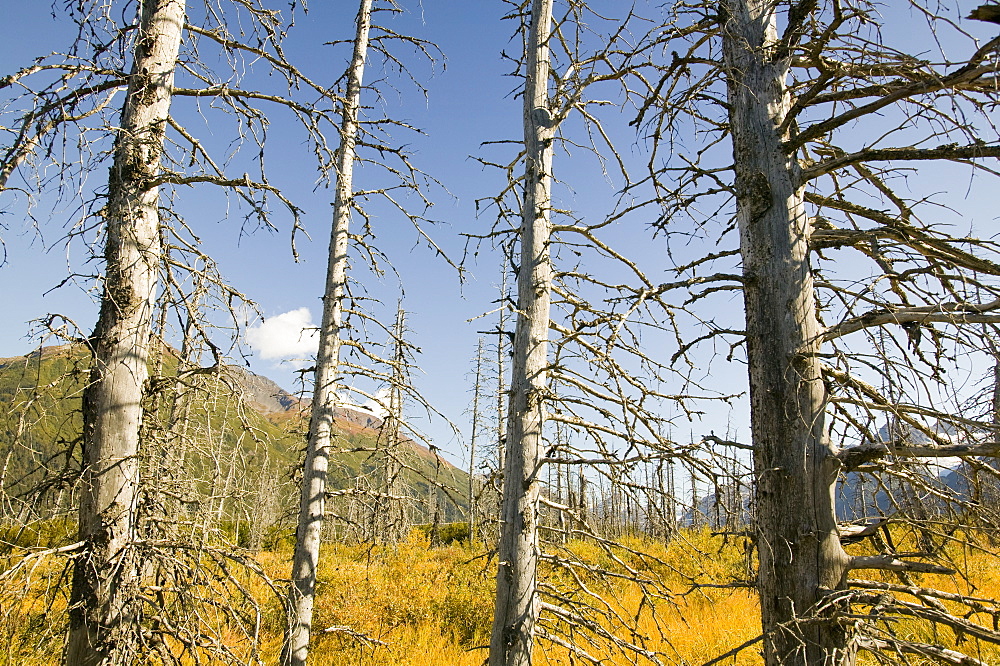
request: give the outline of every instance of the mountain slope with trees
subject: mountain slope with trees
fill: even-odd
[[[193,495],[226,495],[218,514],[225,513],[231,523],[236,506],[245,505],[244,518],[253,517],[255,503],[263,499],[261,519],[274,521],[271,525],[254,525],[254,529],[290,528],[294,489],[291,482],[305,432],[308,405],[270,380],[238,366],[225,366],[206,377],[197,401],[191,401],[184,469],[177,472],[200,480]],[[4,518],[42,516],[42,507],[69,501],[79,477],[82,391],[88,376],[87,355],[81,347],[63,345],[48,347],[21,357],[0,358],[0,401],[9,406],[0,416],[0,450],[5,451]],[[330,462],[330,492],[341,494],[339,510],[349,513],[350,491],[359,491],[359,482],[376,474],[376,456],[380,448],[382,419],[364,407],[338,407],[335,424],[338,450]],[[411,497],[411,521],[428,523],[432,517],[427,508],[428,495],[437,483],[445,522],[460,520],[467,502],[461,491],[468,486],[467,474],[419,443],[404,438],[400,454],[402,486]],[[164,346],[167,371],[175,371],[177,351]],[[249,474],[256,488],[241,484]],[[205,502],[192,496],[188,504]]]
[[[496,57],[513,83],[481,77],[433,111],[450,114],[461,100],[489,189],[472,194],[478,222],[438,244],[428,233],[445,187],[435,171],[457,161],[448,141],[418,138],[427,115],[410,117],[440,54],[405,7],[402,0],[358,0],[356,14],[323,4],[258,0],[64,0],[47,9],[65,32],[0,77],[0,212],[72,250],[62,285],[81,286],[97,324],[83,330],[69,311],[35,318],[36,334],[78,346],[45,349],[0,366],[2,454],[3,568],[1,621],[15,628],[40,600],[53,612],[68,666],[201,663],[309,665],[312,647],[332,632],[381,650],[392,637],[332,620],[320,600],[352,595],[355,581],[328,571],[351,542],[377,567],[420,541],[411,524],[451,520],[476,493],[475,470],[488,470],[468,546],[493,574],[492,611],[476,622],[490,666],[530,666],[541,661],[640,666],[692,663],[673,639],[674,620],[696,596],[708,604],[740,594],[756,620],[703,661],[792,666],[936,663],[985,666],[1000,647],[1000,592],[987,583],[1000,558],[1000,249],[988,196],[1000,171],[1000,40],[994,25],[967,22],[957,3],[923,0],[879,4],[866,0],[503,0],[509,42]],[[398,270],[393,263],[409,249],[401,231],[464,276],[474,269],[499,278],[500,292],[477,296],[471,323],[494,344],[477,348],[468,477],[443,463],[418,426],[443,415],[424,396],[404,296],[418,295],[412,321],[428,323],[440,343],[457,313],[421,270]],[[302,373],[309,403],[231,364],[259,307],[251,300],[284,279],[273,251],[257,264],[238,244],[248,232],[286,227],[292,246],[330,205],[326,279],[288,297],[320,299],[324,316],[260,338],[316,362]],[[492,3],[457,3],[484,22],[464,27],[461,60],[477,60]],[[218,263],[239,256],[255,274],[231,283]],[[44,544],[39,526],[72,523],[76,536]],[[217,221],[244,216],[232,237],[214,233]],[[677,561],[675,545],[700,541],[692,562]],[[432,147],[435,176],[416,164],[422,147]],[[725,550],[726,567],[712,566],[707,547]],[[992,21],[993,1],[968,18]],[[840,495],[845,495],[858,520],[847,524]],[[961,458],[947,478],[936,461]],[[417,619],[386,609],[399,626]]]

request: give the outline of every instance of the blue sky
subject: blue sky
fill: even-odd
[[[521,107],[512,93],[519,80],[508,75],[514,66],[500,52],[517,53],[520,44],[510,41],[515,23],[499,20],[510,7],[500,2],[403,2],[408,14],[392,20],[392,28],[437,43],[445,56],[431,67],[418,64],[413,70],[428,90],[426,98],[414,87],[402,86],[384,99],[385,113],[422,129],[426,136],[399,133],[398,139],[411,147],[414,163],[447,187],[430,193],[436,204],[428,215],[440,223],[427,229],[454,261],[460,260],[467,243],[461,234],[486,232],[496,215],[486,207],[477,212],[476,199],[493,196],[503,187],[503,175],[477,163],[473,154],[508,161],[515,155],[511,147],[481,148],[481,142],[520,138]],[[235,216],[227,216],[226,201],[190,187],[177,191],[177,203],[228,281],[254,301],[268,323],[250,320],[255,347],[248,359],[252,369],[292,389],[298,363],[282,360],[279,347],[298,360],[308,353],[309,343],[296,347],[299,337],[286,330],[289,322],[319,323],[332,191],[314,186],[316,176],[301,148],[301,139],[277,117],[270,128],[269,175],[305,212],[303,223],[312,240],[298,237],[299,262],[293,261],[290,249],[290,220],[277,214],[274,229],[242,234]],[[464,429],[469,398],[469,373],[479,331],[494,327],[494,319],[474,319],[495,308],[500,257],[485,246],[461,285],[455,270],[435,257],[405,223],[385,209],[375,208],[376,244],[390,259],[405,287],[405,307],[422,373],[415,379],[431,403]],[[62,241],[78,202],[71,196],[61,201],[43,197],[34,210],[39,225],[24,221],[24,209],[8,200],[2,236],[7,248],[7,263],[0,270],[7,320],[0,330],[0,356],[24,354],[39,344],[30,322],[54,312],[64,314],[88,334],[96,319],[96,296],[87,280],[78,279],[56,288],[70,273],[93,270],[80,243],[65,245]],[[353,2],[311,2],[309,15],[299,15],[285,48],[316,80],[331,80],[344,70],[349,52],[322,43],[351,37],[356,6]],[[64,48],[72,34],[67,23],[52,15],[49,3],[13,3],[6,10],[5,20],[18,26],[0,46],[0,72],[15,71],[36,56]],[[585,172],[584,178],[568,179],[561,196],[570,209],[605,208],[617,185],[585,170],[594,164],[585,155],[558,155],[560,173]],[[383,300],[382,316],[389,322],[399,293],[392,273],[380,280],[358,272],[371,294]],[[420,424],[444,449],[457,454],[460,445],[442,422]],[[210,128],[194,119],[191,125],[222,142],[226,131],[213,117]],[[356,188],[365,188],[372,169],[356,170]],[[647,231],[639,226],[627,231],[645,237],[644,252],[663,243],[649,244]],[[101,186],[104,166],[91,176],[91,187]],[[374,331],[372,339],[379,343],[385,337]],[[174,111],[185,114],[181,103],[175,102]],[[273,325],[286,327],[269,334]]]
[[[436,42],[446,57],[433,67],[417,65],[414,71],[428,91],[427,97],[405,84],[382,101],[386,114],[425,130],[425,136],[399,132],[397,140],[410,146],[416,164],[447,187],[430,191],[435,204],[428,216],[440,221],[428,230],[453,260],[461,259],[466,243],[462,233],[486,233],[496,214],[490,209],[476,206],[476,200],[495,195],[503,186],[503,176],[471,159],[474,154],[503,162],[514,158],[511,146],[482,146],[482,142],[520,139],[521,104],[512,94],[519,80],[508,75],[514,65],[500,56],[503,51],[516,54],[521,46],[509,39],[516,25],[500,19],[510,7],[499,1],[427,1],[422,5],[404,0],[408,12],[391,23],[394,29]],[[228,281],[254,301],[265,319],[251,319],[252,353],[247,358],[252,369],[293,389],[296,363],[284,359],[308,356],[309,345],[296,346],[295,326],[319,322],[332,191],[315,185],[316,176],[293,128],[276,115],[270,130],[269,175],[305,211],[303,224],[313,240],[299,239],[300,261],[291,259],[289,218],[275,215],[276,229],[242,233],[237,219],[213,193],[191,188],[177,190],[177,203]],[[492,318],[474,319],[495,308],[501,258],[486,246],[470,267],[466,282],[461,285],[454,270],[431,253],[415,232],[388,209],[372,207],[375,244],[388,255],[400,278],[390,274],[380,280],[360,270],[357,275],[372,296],[382,299],[381,317],[390,322],[402,282],[421,373],[415,379],[429,401],[467,432],[471,362],[479,331],[495,326]],[[7,318],[0,330],[0,356],[23,355],[39,343],[28,322],[51,313],[64,313],[88,333],[96,320],[96,296],[82,278],[55,289],[71,273],[92,270],[82,245],[61,243],[77,203],[72,195],[41,200],[35,210],[39,225],[27,224],[23,207],[8,201],[0,232],[7,247],[7,264],[0,268],[0,286]],[[299,15],[286,49],[315,79],[331,83],[345,68],[348,51],[322,44],[352,36],[355,3],[312,0],[309,15]],[[5,20],[15,26],[0,44],[0,73],[11,72],[37,56],[61,48],[71,35],[68,24],[51,15],[50,2],[7,3]],[[595,160],[581,149],[556,154],[557,204],[593,221],[613,206],[621,179],[603,177]],[[649,227],[654,211],[629,217],[611,228],[608,236],[638,260],[655,282],[671,280],[666,240],[654,237]],[[987,191],[958,170],[913,176],[911,190],[951,190],[958,210],[986,230],[994,224],[996,213]],[[745,435],[746,411],[741,402],[733,414],[714,407],[703,420],[677,422],[679,432]],[[707,360],[693,372],[738,393],[746,383],[742,365]],[[646,156],[627,125],[630,115],[626,112],[608,118],[626,160],[636,167]],[[741,327],[741,305],[737,294],[719,296],[705,315]],[[439,446],[458,457],[461,444],[441,421],[419,423]],[[228,130],[213,119],[209,126],[175,104],[199,131],[225,145]],[[688,246],[675,242],[672,249],[678,262],[704,249],[698,240]],[[967,21],[963,27],[984,38],[993,34],[992,26]],[[379,177],[372,168],[357,169],[357,188]],[[650,338],[651,349],[671,353],[663,339]],[[90,184],[98,186],[105,173],[96,172]],[[380,343],[386,336],[374,330],[372,340]]]

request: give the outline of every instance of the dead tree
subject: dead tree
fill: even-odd
[[[287,666],[302,666],[307,663],[327,489],[326,484],[340,377],[341,333],[347,278],[349,236],[354,194],[353,171],[359,128],[360,99],[371,26],[373,0],[362,0],[358,12],[353,54],[348,70],[336,167],[336,190],[329,248],[327,274],[311,407],[310,429],[304,464],[296,541],[288,603],[288,625],[281,661]]]
[[[179,0],[143,3],[137,29],[135,51],[110,173],[106,208],[105,274],[100,316],[92,337],[93,358],[90,380],[83,399],[83,472],[79,522],[79,537],[86,545],[74,568],[66,662],[72,664],[124,663],[132,659],[138,637],[136,595],[139,572],[134,546],[139,489],[138,462],[143,393],[148,375],[149,350],[160,257],[159,200],[155,181],[159,179],[174,79],[185,16],[185,3]]]
[[[400,302],[389,345],[391,364],[391,375],[386,416],[380,429],[379,442],[373,456],[377,478],[377,484],[371,520],[372,532],[370,540],[376,543],[395,544],[404,539],[409,529],[409,523],[407,519],[408,508],[402,494],[404,489],[402,480],[404,439],[405,403],[407,388],[413,385],[410,371],[413,366],[411,355],[412,347],[407,341],[408,335],[405,313]]]
[[[597,594],[579,590],[569,593],[543,578],[559,568],[582,572],[557,539],[549,543],[540,534],[554,531],[541,522],[539,505],[567,517],[574,538],[586,539],[612,550],[619,545],[596,526],[605,512],[610,533],[619,534],[623,516],[631,520],[642,493],[651,494],[636,471],[652,460],[690,456],[689,451],[662,437],[669,419],[663,416],[665,403],[682,403],[685,390],[669,394],[661,387],[672,370],[652,357],[639,343],[644,334],[669,335],[656,285],[639,264],[613,246],[613,225],[629,214],[630,204],[610,198],[611,212],[579,214],[553,204],[553,158],[557,145],[595,158],[595,170],[614,171],[629,183],[628,168],[597,111],[604,103],[596,89],[617,87],[613,94],[629,94],[618,87],[624,75],[620,65],[632,48],[629,39],[634,15],[627,11],[609,18],[592,13],[585,2],[512,2],[524,50],[517,63],[522,81],[523,152],[514,160],[483,160],[486,164],[502,166],[508,178],[507,188],[489,202],[499,217],[491,232],[482,235],[516,260],[518,292],[505,450],[504,487],[496,606],[491,644],[491,663],[528,664],[535,647],[565,649],[583,660],[596,658],[576,642],[580,631],[611,652],[654,661],[664,653],[639,647],[627,637],[635,629]],[[580,491],[572,506],[563,505],[538,490],[549,465],[558,465],[579,481]],[[592,498],[586,487],[600,488],[611,481],[615,492],[615,511],[606,497]],[[570,116],[583,120],[583,138],[569,136],[565,122]],[[666,592],[653,581],[643,591],[662,599]],[[615,277],[610,283],[596,268],[602,261]]]
[[[467,513],[470,546],[476,543],[477,515],[479,508],[480,494],[477,481],[479,471],[476,464],[477,444],[480,436],[482,416],[480,403],[483,398],[484,386],[485,341],[481,336],[478,340],[473,373],[473,395],[470,415],[471,429],[469,444],[468,488],[467,493],[469,505]]]
[[[551,191],[554,115],[549,99],[549,43],[552,20],[552,0],[534,0],[531,7],[528,34],[525,44],[524,136],[525,174],[517,287],[517,320],[514,339],[510,398],[505,445],[504,485],[496,603],[489,658],[490,666],[530,666],[539,605],[536,586],[539,473],[543,454],[544,396],[547,386],[549,311],[552,279],[549,252],[551,229]]]
[[[77,26],[77,42],[3,78],[5,126],[12,128],[0,155],[0,187],[5,195],[23,192],[33,196],[66,187],[81,194],[80,216],[66,241],[73,243],[96,228],[103,247],[100,314],[93,334],[81,340],[91,352],[90,379],[85,393],[79,530],[83,549],[74,562],[67,663],[124,663],[155,652],[179,661],[206,650],[239,662],[219,642],[204,638],[211,630],[194,615],[175,617],[194,597],[174,603],[194,586],[172,585],[169,592],[145,595],[139,563],[175,561],[200,568],[213,556],[251,566],[229,550],[180,541],[161,529],[163,510],[140,515],[137,507],[164,496],[140,476],[141,460],[153,454],[157,419],[183,415],[184,410],[152,411],[166,387],[220,370],[226,350],[237,343],[216,340],[201,311],[205,303],[186,291],[187,278],[209,286],[222,312],[229,312],[237,330],[244,298],[221,278],[184,216],[176,188],[203,184],[231,196],[248,210],[247,219],[272,226],[271,199],[284,205],[297,228],[299,210],[265,178],[261,128],[273,112],[290,112],[316,154],[323,158],[326,142],[322,135],[332,96],[285,59],[280,45],[286,31],[281,15],[253,1],[220,6],[172,0],[140,2],[135,20],[108,1],[67,5],[59,15]],[[184,124],[192,117],[176,110],[188,100],[211,100],[238,120],[236,146],[253,145],[261,175],[252,179],[253,159],[227,149],[226,161],[213,159],[214,142]],[[194,336],[207,351],[211,368],[182,366],[177,374],[165,364],[151,363],[162,341],[171,342],[167,325],[153,328],[158,305],[179,315],[184,339]],[[252,59],[275,76],[259,87],[243,88],[250,68],[238,73]],[[87,182],[104,162],[110,165],[107,188],[95,188]],[[214,56],[235,68],[226,74],[204,64]],[[57,179],[30,177],[57,165]],[[203,105],[194,112],[212,116],[214,105]],[[227,20],[241,25],[238,35],[227,30]],[[213,123],[218,136],[224,123]],[[241,175],[228,174],[238,165]]]
[[[505,171],[508,186],[483,208],[497,211],[498,222],[482,238],[496,243],[507,256],[517,257],[518,294],[505,461],[498,593],[491,645],[492,663],[528,663],[535,648],[565,650],[579,660],[597,660],[596,654],[615,653],[627,660],[657,663],[668,649],[638,646],[635,626],[597,591],[554,583],[556,570],[586,577],[614,573],[588,569],[563,548],[562,537],[549,541],[543,536],[555,531],[540,521],[540,505],[567,518],[572,538],[588,540],[615,556],[622,520],[635,521],[636,506],[649,505],[657,490],[641,482],[640,470],[652,461],[679,459],[707,467],[693,455],[700,443],[682,447],[661,434],[669,430],[671,408],[688,415],[687,397],[700,386],[643,347],[648,339],[672,338],[674,324],[656,283],[647,275],[645,261],[631,259],[628,250],[615,247],[615,225],[632,214],[631,161],[615,148],[610,121],[598,112],[608,98],[629,99],[630,91],[624,86],[633,29],[642,21],[627,9],[610,17],[592,12],[586,2],[511,2],[524,50],[517,62],[522,79],[523,152],[515,159],[482,160]],[[582,152],[594,160],[594,172],[626,183],[608,197],[608,209],[578,213],[553,203],[552,187],[561,187],[551,168],[556,148]],[[538,492],[549,465],[558,465],[579,487],[568,506]],[[649,598],[667,599],[666,589],[631,572]],[[613,487],[614,507],[606,494],[588,490]],[[566,120],[571,117],[582,122],[582,133]],[[705,390],[708,399],[727,397]],[[581,643],[592,641],[593,653]]]
[[[323,298],[324,308],[315,373],[310,430],[304,466],[292,580],[289,590],[289,626],[282,654],[282,664],[298,665],[307,663],[312,612],[327,491],[327,470],[336,435],[334,425],[339,391],[348,392],[351,378],[358,377],[393,385],[394,359],[379,357],[365,339],[346,339],[345,331],[370,325],[388,332],[389,328],[362,307],[347,307],[348,298],[356,305],[367,300],[351,292],[347,258],[353,247],[378,275],[384,270],[377,264],[384,258],[369,241],[373,238],[370,219],[366,218],[361,232],[351,230],[351,215],[363,210],[366,199],[383,198],[406,218],[436,253],[444,255],[422,230],[423,210],[412,210],[402,196],[413,195],[417,208],[429,208],[428,189],[436,183],[411,164],[406,150],[392,143],[385,130],[405,124],[389,119],[366,117],[361,100],[362,91],[379,96],[378,87],[364,86],[365,63],[374,56],[401,68],[402,75],[415,83],[407,65],[389,50],[394,41],[412,47],[417,54],[433,62],[435,48],[423,40],[403,35],[372,22],[376,13],[393,14],[402,11],[394,1],[360,0],[350,64],[335,88],[341,91],[339,141],[330,175],[336,189],[326,283]],[[382,167],[397,184],[356,193],[352,170],[359,161]],[[427,408],[426,403],[407,385],[405,390]],[[363,146],[376,156],[363,155],[358,149]],[[367,399],[376,400],[376,396],[357,391]],[[360,320],[352,326],[347,320],[348,316]],[[351,354],[344,358],[345,345]],[[408,429],[405,423],[393,427]],[[400,164],[388,165],[390,159]]]
[[[740,248],[714,247],[704,256],[689,257],[676,271],[705,285],[686,295],[688,305],[723,289],[743,291],[745,329],[716,322],[702,339],[736,339],[745,346],[750,388],[756,549],[766,664],[853,664],[859,648],[880,652],[883,659],[904,653],[932,654],[928,647],[888,637],[877,620],[848,623],[839,619],[872,600],[851,590],[850,572],[876,567],[898,572],[951,570],[947,564],[850,555],[843,547],[833,497],[839,471],[890,454],[901,460],[955,450],[934,429],[933,421],[976,428],[934,400],[929,385],[941,379],[949,354],[977,348],[968,324],[997,320],[997,245],[974,235],[954,234],[923,220],[923,200],[910,200],[893,179],[901,169],[950,162],[971,166],[972,173],[986,176],[1000,152],[987,112],[996,101],[998,39],[968,46],[962,58],[950,59],[941,52],[931,59],[907,52],[914,40],[894,45],[876,30],[883,20],[906,20],[905,12],[882,18],[865,3],[723,1],[674,5],[668,27],[650,39],[671,52],[639,113],[640,126],[654,106],[661,110],[648,128],[663,152],[681,146],[673,140],[690,131],[704,130],[707,145],[731,147],[732,160],[711,163],[718,153],[708,148],[675,161],[665,154],[651,162],[666,234],[692,223],[705,230],[697,208],[705,205],[724,221],[721,231],[738,229]],[[931,447],[881,441],[873,426],[884,413],[928,437]],[[827,254],[853,251],[870,262],[871,273],[853,283],[825,261]],[[953,26],[937,4],[916,2],[910,4],[930,37]],[[884,465],[881,472],[933,491],[914,470]],[[864,378],[880,370],[889,358],[891,395]],[[887,133],[871,127],[877,113],[893,117]],[[944,609],[924,599],[935,621],[947,625]],[[903,601],[878,605],[878,613],[905,612]],[[876,330],[890,331],[880,346]]]
[[[506,258],[501,262],[497,306],[490,314],[496,314],[496,328],[478,332],[492,336],[493,342],[487,347],[493,360],[485,365],[484,379],[493,402],[487,421],[491,435],[483,447],[483,470],[485,475],[483,494],[489,498],[489,510],[483,513],[482,529],[486,529],[486,521],[495,526],[499,524],[500,505],[502,501],[502,483],[505,455],[505,428],[509,395],[507,379],[509,371],[513,334],[508,328],[510,319],[511,299],[508,284],[509,265]],[[497,533],[491,528],[489,535],[490,539]]]

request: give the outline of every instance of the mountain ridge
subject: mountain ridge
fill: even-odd
[[[257,373],[245,366],[233,364],[224,364],[221,370],[234,380],[240,389],[244,402],[258,413],[273,422],[280,422],[308,410],[311,400],[293,394],[265,375]],[[367,407],[359,405],[341,405],[335,409],[335,418],[339,425],[350,431],[366,430],[379,431],[384,420]],[[0,357],[0,372],[17,364],[26,364],[35,359],[44,361],[62,357],[71,358],[78,353],[78,344],[46,345],[20,356]],[[416,449],[424,457],[435,455],[447,466],[454,467],[450,462],[433,453],[429,447],[404,437],[404,441]],[[169,344],[163,346],[173,358],[179,358],[179,352]]]
[[[221,365],[213,372],[196,374],[182,384],[187,399],[168,389],[164,396],[166,409],[152,410],[151,453],[172,435],[174,426],[164,421],[180,403],[184,405],[183,440],[178,443],[188,452],[191,478],[210,486],[215,478],[239,478],[247,473],[287,488],[298,468],[309,417],[309,401],[291,394],[271,379],[238,365]],[[8,461],[5,492],[23,493],[40,483],[51,485],[53,478],[65,479],[60,487],[70,487],[80,468],[80,453],[82,393],[89,376],[89,355],[81,345],[46,346],[24,355],[0,358],[0,400],[9,406],[0,415],[0,457]],[[378,487],[380,456],[385,456],[380,437],[383,420],[366,408],[343,405],[335,411],[335,427],[338,434],[329,466],[329,484],[332,491]],[[452,490],[442,492],[456,500],[458,512],[466,501],[460,490],[467,486],[466,474],[428,447],[404,436],[396,456],[401,463],[400,481],[413,498],[427,498],[433,487],[442,484]],[[178,353],[171,348],[164,360],[163,374],[175,373]]]

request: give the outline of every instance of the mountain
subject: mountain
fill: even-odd
[[[902,512],[930,514],[964,510],[960,505],[971,498],[973,485],[978,485],[980,493],[992,493],[991,497],[1000,497],[1000,473],[976,473],[969,467],[961,464],[953,468],[910,461],[907,471],[911,481],[905,482],[902,475],[852,471],[840,475],[835,488],[835,507],[837,519],[842,522],[870,521]],[[728,520],[743,525],[749,520],[752,503],[751,490],[741,483],[741,496],[738,500],[730,494],[728,501],[719,501],[717,493],[713,492],[699,498],[696,507],[689,507],[681,516],[681,525],[706,524],[714,528],[722,528]],[[912,427],[882,425],[877,434],[881,442],[904,437],[913,445],[932,446],[937,442],[925,433]],[[934,423],[930,429],[938,438],[958,443],[962,436],[954,426],[944,423]],[[997,469],[997,463],[985,460],[982,464]]]
[[[147,406],[150,417],[143,448],[144,474],[187,507],[213,507],[220,520],[279,523],[294,515],[297,492],[295,480],[308,426],[308,401],[299,399],[268,378],[238,366],[223,366],[216,371],[189,375],[181,384],[170,380],[177,372],[177,352],[164,346],[162,396]],[[0,481],[10,502],[0,508],[0,514],[39,512],[42,505],[70,501],[79,467],[82,393],[89,374],[89,355],[80,347],[66,345],[43,348],[25,356],[0,358],[0,403],[9,407],[0,411]],[[373,505],[366,497],[382,484],[384,452],[381,418],[363,407],[345,406],[336,410],[336,453],[330,459],[328,484],[331,492],[343,495],[330,501],[349,513],[365,510],[350,503]],[[467,487],[467,475],[418,442],[403,438],[399,452],[400,470],[397,491],[411,497],[411,520],[427,520],[428,498],[443,506],[443,520],[461,520],[466,502],[460,490]],[[41,495],[31,492],[40,486],[47,491]],[[438,484],[455,490],[435,490]]]
[[[275,382],[265,376],[256,374],[244,367],[227,365],[223,370],[235,380],[242,391],[242,399],[256,411],[275,423],[286,422],[288,418],[307,418],[311,401],[294,395],[286,391]],[[347,437],[360,435],[360,439],[379,436],[384,420],[370,409],[360,405],[339,406],[335,411],[336,425],[341,434]],[[444,468],[449,476],[461,477],[465,472],[457,468],[424,445],[404,436],[401,443],[413,454],[431,464]]]
[[[224,368],[238,383],[244,394],[244,398],[249,405],[262,414],[284,413],[300,407],[303,403],[300,399],[283,389],[274,381],[264,376],[256,374],[241,366],[228,365]]]

